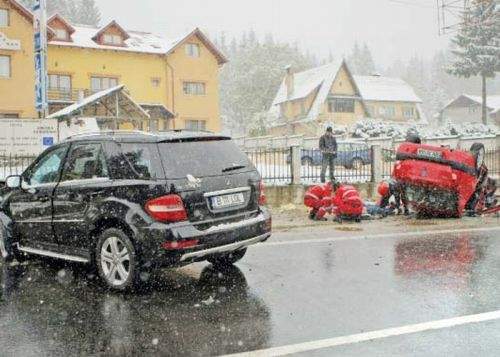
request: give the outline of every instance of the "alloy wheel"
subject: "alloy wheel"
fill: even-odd
[[[100,259],[101,267],[105,278],[110,285],[115,286],[120,286],[126,282],[130,274],[130,253],[126,245],[117,237],[113,236],[106,239],[102,245]]]

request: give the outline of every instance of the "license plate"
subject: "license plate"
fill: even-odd
[[[228,207],[240,205],[244,203],[245,201],[243,193],[236,193],[234,194],[230,194],[212,197],[212,207],[215,209],[227,208]]]
[[[436,151],[423,149],[418,149],[417,153],[419,157],[434,159],[438,159],[442,157],[442,153],[440,151]]]

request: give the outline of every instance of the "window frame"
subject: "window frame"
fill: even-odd
[[[53,28],[55,35],[55,40],[68,41],[69,37],[69,33],[67,29],[61,28],[55,28],[54,30]],[[64,33],[64,37],[62,37],[58,36],[62,33]]]
[[[3,26],[0,22],[0,28],[5,28],[10,26],[10,9],[4,8],[0,8],[0,12],[1,12],[5,11],[6,15],[6,22]]]
[[[10,55],[0,55],[0,59],[5,58],[7,59],[7,75],[3,75],[1,74],[2,72],[0,70],[0,79],[8,79],[12,78],[12,59]]]
[[[185,119],[184,122],[184,128],[185,130],[198,131],[206,131],[207,125],[207,120],[203,119]],[[191,124],[196,123],[196,129],[187,124],[189,123]],[[199,125],[202,124],[201,126]]]
[[[119,78],[117,77],[109,76],[91,75],[90,80],[90,88],[92,93],[97,93],[97,92],[105,90],[115,86],[119,85]],[[93,87],[93,81],[95,80],[99,80],[100,85],[100,89],[96,90]],[[110,80],[115,80],[116,84],[114,86],[110,86],[109,83]],[[103,85],[104,84],[104,80],[108,80],[108,85],[105,89]]]
[[[110,173],[108,161],[106,156],[106,152],[102,142],[91,141],[87,142],[81,142],[73,143],[67,153],[65,161],[60,174],[60,183],[65,185],[72,184],[84,181],[86,182],[105,181],[110,180]],[[71,156],[75,149],[80,147],[84,147],[86,146],[99,146],[98,153],[97,152],[96,163],[101,157],[104,161],[106,176],[104,177],[83,178],[71,179],[65,179],[64,176],[71,158]]]
[[[186,55],[192,58],[200,58],[201,56],[201,46],[197,43],[186,43],[185,47]],[[196,48],[197,49],[193,51],[194,48]]]
[[[161,85],[161,78],[157,77],[152,77],[151,79],[151,83],[152,87],[157,88],[159,88]],[[156,82],[157,84],[154,83]]]
[[[195,96],[203,96],[207,95],[207,91],[206,84],[205,82],[197,81],[183,81],[183,91],[184,95]]]
[[[68,74],[54,73],[49,73],[48,76],[48,80],[49,90],[56,90],[60,91],[71,92],[72,88],[72,76]],[[61,78],[66,76],[69,80],[69,88],[65,88],[61,86]],[[57,85],[56,87],[52,87],[52,82],[51,77],[57,77]]]
[[[57,185],[60,181],[63,167],[64,167],[68,153],[68,150],[71,144],[64,144],[51,147],[45,151],[30,165],[26,169],[21,175],[22,187],[25,188],[30,188],[45,187],[53,185]],[[60,149],[65,149],[61,161],[60,165],[58,169],[58,175],[56,181],[48,183],[44,183],[33,185],[31,184],[31,180],[33,177],[33,169],[43,160],[49,155],[50,155],[55,151]],[[28,180],[30,181],[28,184]]]
[[[121,35],[105,33],[102,36],[102,43],[106,45],[117,46],[122,46],[124,42],[123,38]]]
[[[328,109],[330,113],[355,113],[355,100],[351,98],[334,98],[328,101]]]
[[[412,119],[416,118],[416,111],[414,107],[410,106],[403,106],[402,110],[403,116],[406,119]]]

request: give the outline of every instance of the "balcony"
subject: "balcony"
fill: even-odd
[[[49,103],[72,103],[77,102],[88,96],[93,93],[88,89],[74,89],[52,88],[48,88],[48,97]]]

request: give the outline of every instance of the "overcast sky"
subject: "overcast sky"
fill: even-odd
[[[366,42],[371,48],[377,64],[384,67],[396,59],[406,59],[416,53],[429,58],[436,50],[447,46],[450,37],[438,35],[436,0],[189,0],[136,0],[132,1],[116,0],[97,0],[103,16],[103,22],[115,19],[128,29],[151,31],[173,38],[197,26],[212,35],[224,31],[228,37],[241,34],[244,30],[252,29],[260,36],[271,32],[277,40],[293,42],[297,41],[301,48],[309,50],[321,58],[327,57],[330,50],[337,58],[349,53],[354,41]]]

